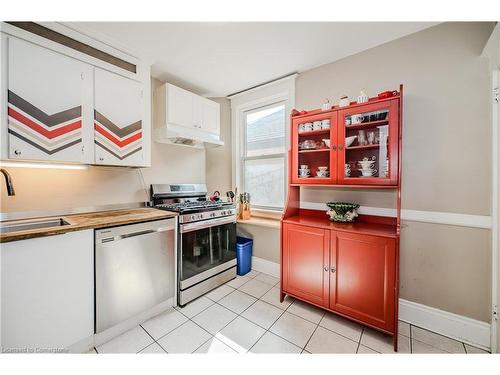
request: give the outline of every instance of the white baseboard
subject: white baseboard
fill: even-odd
[[[485,322],[480,321],[410,301],[403,299],[399,299],[399,319],[414,325],[443,335],[490,351],[490,324]],[[275,277],[280,277],[280,264],[253,256],[252,259],[252,269],[268,274]]]
[[[280,267],[279,263],[272,262],[265,259],[253,256],[252,257],[252,269],[259,272],[262,272],[275,277],[280,278]]]
[[[420,304],[403,299],[399,299],[399,319],[420,327],[424,328],[443,335],[488,350],[490,349],[490,324],[463,316],[441,310],[425,305]]]

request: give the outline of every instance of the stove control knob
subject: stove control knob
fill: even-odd
[[[215,213],[211,213],[211,217],[215,217],[217,215]]]

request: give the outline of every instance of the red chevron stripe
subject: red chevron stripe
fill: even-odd
[[[64,126],[60,128],[51,131],[45,129],[41,126],[36,123],[15,110],[9,106],[8,111],[8,115],[16,120],[32,129],[38,133],[49,139],[52,139],[68,133],[76,129],[81,128],[81,119],[75,122]]]
[[[119,147],[122,148],[135,141],[141,138],[142,138],[142,131],[137,133],[136,134],[129,137],[121,141],[96,123],[94,123],[95,130],[101,134]]]

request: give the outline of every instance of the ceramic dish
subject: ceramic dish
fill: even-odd
[[[353,143],[357,138],[357,136],[349,136],[351,137],[346,137],[345,142],[345,146],[348,147],[352,145]]]

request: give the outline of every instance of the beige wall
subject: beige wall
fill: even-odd
[[[254,242],[253,245],[253,256],[265,259],[276,263],[280,263],[280,252],[279,250],[280,246],[279,229],[239,223],[237,226],[238,235],[248,238],[252,238]]]
[[[409,209],[490,215],[491,178],[491,135],[489,99],[489,75],[486,59],[479,57],[492,29],[492,23],[445,23],[344,59],[300,74],[296,84],[296,107],[302,109],[318,108],[325,97],[336,102],[341,95],[345,94],[354,99],[363,87],[371,97],[384,90],[398,88],[400,83],[404,83],[403,166],[403,207]]]
[[[296,88],[296,107],[302,109],[317,108],[326,96],[336,101],[343,93],[354,99],[362,87],[371,95],[404,84],[402,205],[404,209],[484,215],[491,215],[491,134],[489,97],[490,77],[487,60],[479,56],[492,30],[493,23],[445,23],[299,75]],[[401,297],[416,302],[484,321],[490,321],[491,295],[491,255],[490,230],[411,222],[407,222],[401,236]],[[312,202],[323,202],[334,199],[355,201],[367,206],[390,207],[396,198],[390,191],[377,193],[313,188],[301,190],[301,200]]]
[[[296,107],[300,109],[318,108],[325,97],[336,102],[343,93],[354,98],[363,87],[371,96],[383,90],[397,88],[401,82],[405,85],[403,144],[403,208],[407,209],[485,215],[491,215],[491,135],[489,99],[489,74],[486,61],[479,57],[492,29],[492,23],[446,23],[329,64],[301,73],[296,81]],[[412,222],[405,222],[401,242],[401,297],[419,303],[484,321],[490,321],[491,293],[491,247],[489,230]],[[331,200],[351,200],[366,206],[389,208],[395,207],[395,193],[391,191],[354,190],[313,187],[301,189],[301,201],[322,203]],[[253,254],[272,261],[279,260],[279,230],[239,225],[256,238],[265,236],[266,242],[258,240]]]
[[[7,196],[5,190],[5,184],[1,183],[1,212],[10,212],[70,208],[122,203],[139,202],[149,200],[149,183],[205,183],[205,151],[157,143],[152,141],[152,167],[137,169],[129,168],[105,167],[90,167],[84,170],[27,169],[23,168],[7,168],[12,176],[16,191],[16,195],[12,197]],[[156,122],[158,108],[152,108],[153,114],[153,126],[159,126]],[[152,90],[160,85],[159,81],[152,79]],[[143,173],[145,185],[142,182],[140,173]]]
[[[219,190],[223,196],[228,190],[234,190],[232,183],[232,158],[231,117],[230,100],[226,98],[210,98],[219,103],[221,108],[220,121],[221,138],[224,142],[224,146],[209,148],[206,151],[206,180],[208,191],[211,192]]]
[[[400,297],[412,301],[483,321],[490,321],[491,291],[491,230],[413,222],[403,222],[400,249]]]

